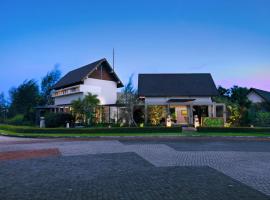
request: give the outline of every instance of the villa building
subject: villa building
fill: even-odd
[[[101,105],[111,105],[116,103],[117,99],[117,88],[123,87],[122,83],[106,59],[102,59],[82,67],[69,72],[62,78],[58,81],[54,87],[54,91],[53,96],[55,100],[55,106],[61,107],[69,109],[72,101],[80,98],[83,99],[83,97],[89,93],[96,94],[100,101]]]
[[[165,110],[167,111],[165,115],[171,115],[175,124],[184,125],[193,125],[196,117],[200,124],[202,117],[219,117],[224,119],[226,123],[226,112],[225,105],[213,102],[212,97],[217,96],[218,92],[213,80],[211,74],[193,74],[139,74],[138,85],[138,93],[140,98],[144,101],[145,109],[145,122],[148,122],[147,111],[147,107],[154,105],[164,106]]]
[[[54,105],[41,106],[37,107],[37,118],[42,115],[46,112],[71,112],[71,105],[73,100],[82,99],[89,93],[97,95],[100,102],[100,106],[103,106],[104,112],[108,113],[103,121],[111,122],[109,121],[112,119],[117,122],[118,114],[118,109],[119,105],[116,105],[117,97],[117,89],[123,87],[123,85],[121,81],[113,69],[105,58],[76,69],[69,72],[64,76],[55,84],[52,96],[54,99]]]
[[[226,123],[226,110],[224,104],[215,103],[212,98],[218,94],[215,84],[212,78],[211,74],[139,74],[138,81],[138,94],[141,102],[138,106],[144,111],[144,117],[145,123],[148,123],[148,106],[157,105],[163,106],[166,111],[163,117],[165,121],[170,115],[175,125],[194,125],[196,120],[201,125],[203,117],[217,117],[222,118]],[[73,100],[82,99],[89,93],[97,95],[102,109],[103,114],[98,123],[122,123],[124,119],[121,114],[125,115],[126,111],[126,105],[117,104],[118,97],[122,95],[116,91],[124,85],[106,59],[102,59],[69,72],[56,83],[52,95],[56,104],[45,106],[37,107],[38,113],[37,118],[47,112],[70,112],[72,109],[71,105]]]

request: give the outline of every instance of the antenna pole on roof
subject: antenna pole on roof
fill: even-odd
[[[113,73],[114,71],[114,62],[115,58],[114,47],[113,49]]]

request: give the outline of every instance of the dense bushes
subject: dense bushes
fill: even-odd
[[[134,121],[138,124],[140,124],[144,122],[144,111],[142,109],[144,108],[138,108],[134,109],[133,115]]]
[[[8,124],[17,125],[23,125],[24,116],[19,114],[20,115],[13,116],[15,117],[10,118],[6,121]]]
[[[257,111],[256,116],[253,122],[255,126],[268,127],[270,127],[270,112],[258,112]]]
[[[31,122],[26,120],[24,116],[25,115],[19,114],[17,115],[16,115],[13,117],[6,120],[5,123],[12,125],[30,125],[33,123]]]
[[[68,123],[72,123],[74,122],[74,118],[71,114],[67,113],[47,113],[49,114],[45,115],[45,123],[46,127],[51,128],[59,127],[63,127],[65,126],[68,121]]]
[[[202,126],[207,127],[222,127],[224,126],[224,122],[223,118],[215,118],[209,117],[206,117],[202,118]]]
[[[132,127],[122,127],[116,128],[118,127],[112,128],[68,128],[70,129],[64,128],[40,128],[30,127],[16,126],[4,125],[0,125],[0,129],[13,132],[20,133],[48,133],[48,134],[52,133],[56,133],[61,134],[61,133],[72,134],[77,134],[81,133],[89,134],[102,133],[106,134],[115,133],[123,133],[127,134],[131,133],[143,133],[141,134],[148,133],[179,133],[182,131],[181,127],[172,127],[168,128],[164,127],[146,127],[142,128]]]
[[[222,133],[226,132],[230,133],[234,132],[232,133],[270,133],[270,128],[254,128],[246,127],[232,128],[216,127],[198,127],[196,131],[204,133],[203,132],[207,133],[211,132],[216,133]]]

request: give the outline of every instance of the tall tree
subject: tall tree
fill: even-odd
[[[249,124],[248,108],[249,110],[251,103],[248,99],[247,96],[249,90],[246,88],[237,86],[233,86],[232,88],[227,89],[220,86],[218,89],[219,95],[219,96],[214,98],[215,101],[219,103],[225,103],[229,112],[229,116],[228,123],[229,121],[232,125],[237,126],[241,125],[243,126]]]
[[[0,122],[2,122],[6,119],[7,115],[7,102],[5,98],[3,91],[1,94],[0,92]]]
[[[220,96],[224,97],[228,97],[229,96],[229,92],[230,90],[223,87],[222,86],[218,86],[218,89],[217,89]]]
[[[250,106],[250,103],[252,103],[248,100],[247,95],[249,91],[248,89],[244,87],[234,86],[230,89],[230,97],[232,101],[233,102],[237,103],[241,106],[248,106],[246,107]]]
[[[26,120],[30,120],[33,121],[34,119],[34,107],[38,105],[39,101],[40,101],[39,88],[35,80],[31,79],[33,80],[26,80],[20,85],[16,88],[13,88],[9,91],[10,95],[11,102],[10,106],[9,113],[11,117],[15,116],[17,114],[21,114],[25,116]]]
[[[53,70],[48,72],[42,79],[41,84],[41,93],[42,99],[41,104],[46,105],[53,105],[54,103],[53,99],[51,95],[51,93],[53,89],[53,87],[57,82],[60,78],[61,76],[61,72],[59,69],[58,65],[55,65],[54,69]]]
[[[138,98],[137,92],[133,85],[133,73],[129,78],[129,80],[127,84],[125,85],[119,98],[118,103],[125,104],[126,106],[126,117],[128,121],[128,124],[130,125],[134,124],[133,125],[137,126],[137,125],[133,117],[134,106],[137,104]]]

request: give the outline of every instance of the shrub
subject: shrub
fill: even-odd
[[[88,127],[92,128],[90,127],[94,128],[98,128],[98,127],[102,128],[106,128],[107,126],[107,128],[112,127],[120,127],[120,123],[94,123],[96,124],[91,124],[93,125],[89,126]]]
[[[202,119],[202,126],[207,127],[223,127],[224,125],[224,119],[222,118],[217,118],[205,117],[203,118]]]
[[[20,114],[19,114],[17,115],[16,115],[13,117],[6,120],[7,125],[8,124],[15,125],[31,125],[31,122],[25,120],[25,119],[24,115]]]
[[[158,106],[154,105],[156,106],[149,106],[148,108],[148,112],[149,120],[151,124],[152,125],[159,125],[161,120],[163,117],[164,111],[164,107],[162,106]]]
[[[270,133],[270,128],[256,128],[244,127],[240,127],[236,128],[236,127],[229,128],[221,127],[198,127],[197,130],[199,132],[211,132],[218,133],[218,132],[222,133],[226,132],[245,133]]]
[[[144,121],[144,113],[142,109],[143,108],[138,108],[134,109],[133,115],[134,121],[138,124],[145,122]]]
[[[255,121],[255,125],[258,126],[266,127],[270,127],[270,112],[258,112],[256,115]]]
[[[46,127],[51,128],[60,127],[64,127],[68,121],[68,123],[73,123],[74,121],[74,117],[69,113],[47,113],[49,114],[45,115],[45,123]]]

